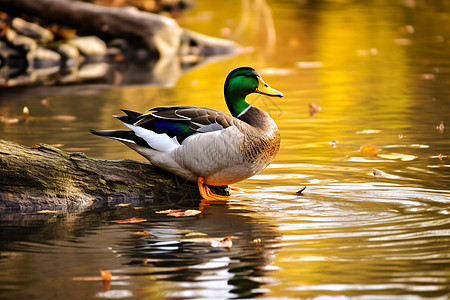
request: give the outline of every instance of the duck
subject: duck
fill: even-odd
[[[267,167],[274,159],[280,147],[280,132],[274,120],[264,111],[250,104],[246,99],[248,95],[255,93],[272,97],[284,97],[283,93],[270,87],[256,70],[250,67],[240,67],[231,71],[226,78],[224,85],[224,98],[230,114],[215,109],[198,106],[183,105],[154,107],[143,113],[122,109],[123,115],[114,116],[124,124],[129,130],[90,130],[93,134],[111,139],[118,140],[147,159],[155,166],[197,184],[202,198],[208,200],[225,200],[229,197],[213,193],[208,186],[225,186],[244,180],[257,174]]]

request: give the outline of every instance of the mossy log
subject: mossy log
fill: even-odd
[[[198,189],[195,185],[162,170],[148,163],[129,160],[104,160],[89,158],[83,153],[69,153],[48,145],[42,144],[30,148],[8,141],[0,140],[0,213],[9,212],[32,212],[45,209],[53,210],[70,211],[111,204],[130,202],[134,203],[144,201],[166,203],[179,203],[185,199],[193,203],[201,198]],[[215,187],[214,192],[224,194],[228,193],[225,187]]]

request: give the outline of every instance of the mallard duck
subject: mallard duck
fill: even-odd
[[[257,71],[249,67],[241,67],[230,72],[226,79],[224,86],[224,92],[225,100],[231,115],[209,108],[188,105],[154,107],[143,114],[127,110],[122,110],[126,115],[114,116],[132,131],[126,131],[106,130],[98,131],[90,130],[93,134],[117,140],[122,142],[149,160],[153,165],[186,179],[197,183],[202,197],[208,200],[221,200],[229,198],[211,192],[207,185],[217,186],[228,185],[248,178],[262,171],[274,158],[279,149],[280,141],[280,134],[277,126],[273,120],[266,112],[249,104],[246,100],[247,95],[254,93],[275,97],[283,97],[283,93],[272,88],[266,84]]]

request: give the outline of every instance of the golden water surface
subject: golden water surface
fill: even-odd
[[[178,19],[181,26],[210,35],[233,39],[245,48],[242,54],[223,58],[195,68],[187,67],[167,78],[164,85],[101,86],[93,84],[1,91],[0,112],[4,115],[20,114],[25,105],[32,114],[43,116],[59,115],[77,118],[43,119],[24,123],[0,125],[1,138],[28,145],[47,143],[68,151],[81,151],[94,158],[144,160],[120,143],[90,135],[88,129],[120,129],[124,127],[111,115],[120,114],[120,108],[142,111],[154,106],[184,104],[205,106],[226,111],[222,98],[224,80],[229,71],[238,66],[253,66],[273,88],[283,91],[285,98],[249,97],[250,102],[270,113],[279,126],[282,138],[281,149],[273,163],[261,173],[236,185],[257,193],[233,196],[228,202],[212,203],[198,216],[176,218],[154,213],[172,206],[114,207],[76,214],[53,216],[13,216],[1,218],[0,267],[0,299],[87,299],[91,298],[174,299],[232,298],[293,299],[448,299],[450,291],[450,151],[449,131],[439,123],[450,124],[450,6],[447,1],[403,0],[345,1],[249,1],[203,1]],[[184,240],[185,238],[232,236],[233,246],[229,249]],[[100,281],[73,280],[74,277],[97,276],[99,267],[119,276],[107,289]],[[112,221],[131,217],[146,218],[146,222],[135,224],[117,224]],[[362,145],[375,145],[379,153],[359,151]],[[374,177],[373,168],[383,171],[382,176]],[[50,105],[43,105],[41,99],[51,97]],[[310,104],[316,105],[316,111],[310,114]],[[306,186],[301,196],[295,193]],[[135,235],[145,231],[147,236]]]

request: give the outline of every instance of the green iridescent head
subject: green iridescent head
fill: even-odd
[[[245,100],[246,96],[252,93],[257,93],[269,96],[278,97],[283,97],[283,93],[272,88],[263,80],[258,72],[252,68],[248,67],[241,67],[230,72],[226,79],[224,89],[225,99],[228,107],[231,113],[234,117],[237,117],[248,108],[250,104]]]

